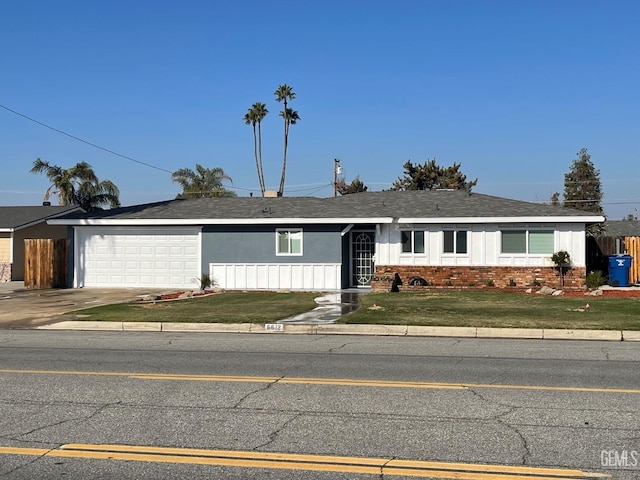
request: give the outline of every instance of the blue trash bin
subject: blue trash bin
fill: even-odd
[[[627,287],[630,285],[629,278],[629,272],[633,256],[627,255],[616,255],[609,257],[609,285],[616,287]]]

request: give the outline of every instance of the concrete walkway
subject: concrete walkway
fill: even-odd
[[[144,288],[120,289],[105,289],[101,288],[81,289],[25,289],[23,282],[6,282],[0,284],[0,328],[30,328],[49,323],[65,320],[71,317],[63,315],[68,311],[95,306],[117,303],[128,302],[150,293],[160,293],[164,290]]]
[[[338,293],[333,293],[314,299],[318,306],[312,310],[298,315],[277,321],[276,323],[287,324],[329,324],[334,323],[346,314],[356,311],[359,307],[359,295],[367,293],[370,291],[345,290]]]

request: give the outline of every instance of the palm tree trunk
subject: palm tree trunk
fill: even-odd
[[[284,190],[286,170],[287,155],[289,122],[285,114],[284,125],[284,147],[283,162],[280,182],[279,191],[280,196],[283,196]]]
[[[259,166],[258,171],[259,169],[259,177],[261,193],[263,197],[266,189],[264,178],[263,169],[262,157],[261,140],[261,124],[262,123],[258,122],[258,150]]]
[[[261,170],[261,166],[259,162],[258,151],[258,144],[255,123],[253,126],[254,148],[254,157],[256,162],[256,166],[257,172],[258,177],[261,190],[262,192],[263,186],[262,175]]]

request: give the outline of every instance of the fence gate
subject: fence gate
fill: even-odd
[[[62,288],[67,287],[67,267],[68,243],[67,239],[25,239],[25,261],[24,284],[26,289]]]

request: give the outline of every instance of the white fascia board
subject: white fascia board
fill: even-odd
[[[12,228],[0,228],[0,233],[10,233],[14,231],[14,229]]]
[[[505,223],[600,223],[605,221],[604,216],[532,216],[530,217],[457,217],[435,218],[398,218],[398,223],[405,224],[482,224]]]
[[[49,221],[56,221],[52,219],[54,219],[68,214],[77,212],[83,210],[79,207],[74,209],[68,210],[46,217],[41,218],[22,225],[16,226],[14,230],[18,230],[31,227],[45,222],[49,225]]]
[[[26,224],[25,224],[15,227],[16,232],[18,230],[19,230],[31,227],[39,224],[48,223],[46,220],[47,219],[39,219]]]
[[[46,223],[53,225],[88,226],[162,226],[227,225],[286,224],[351,224],[388,224],[393,223],[392,217],[373,217],[371,218],[258,218],[236,219],[214,219],[210,218],[200,219],[91,219],[67,219],[51,220]]]

